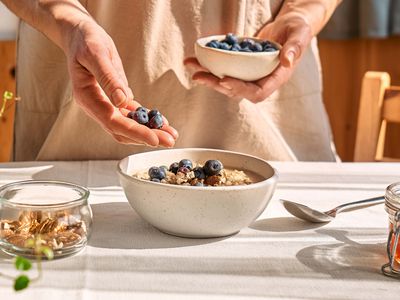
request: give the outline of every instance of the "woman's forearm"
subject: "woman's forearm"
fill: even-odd
[[[317,35],[330,18],[334,11],[341,1],[342,0],[285,0],[279,13],[277,17],[278,18],[287,14],[296,15],[301,18],[302,18],[310,25],[313,35]]]
[[[14,13],[24,21],[44,34],[51,40],[64,50],[65,47],[67,33],[65,31],[76,26],[82,21],[92,19],[88,13],[78,0],[0,0],[2,2]]]

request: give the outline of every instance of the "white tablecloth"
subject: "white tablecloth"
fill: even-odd
[[[237,299],[261,298],[272,299],[400,299],[400,281],[383,276],[380,272],[381,265],[386,262],[387,215],[382,204],[364,209],[340,214],[332,223],[323,225],[305,223],[290,216],[279,203],[280,198],[291,199],[324,210],[344,202],[383,194],[387,185],[400,180],[400,164],[273,163],[280,174],[279,184],[271,202],[265,211],[250,227],[231,237],[215,239],[184,239],[163,234],[146,223],[131,209],[119,185],[115,170],[116,162],[89,161],[85,162],[37,162],[0,164],[0,184],[27,179],[58,179],[77,183],[89,187],[91,191],[90,201],[94,215],[93,234],[86,249],[78,255],[44,263],[44,277],[25,291],[16,293],[12,290],[10,281],[0,277],[0,299]],[[12,258],[0,253],[0,271],[13,274]]]

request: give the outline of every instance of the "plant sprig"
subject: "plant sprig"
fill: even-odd
[[[26,258],[20,256],[16,256],[14,262],[15,269],[23,272],[15,278],[5,274],[0,273],[0,276],[14,281],[14,287],[13,285],[15,291],[20,291],[27,288],[29,284],[37,281],[41,278],[42,274],[42,263],[41,265],[43,255],[49,260],[53,259],[54,255],[53,251],[50,247],[46,246],[45,247],[45,243],[41,238],[39,234],[33,238],[27,240],[25,244],[25,248],[32,248],[36,257],[37,273],[36,277],[30,278],[24,273],[28,271],[33,267],[31,261]]]

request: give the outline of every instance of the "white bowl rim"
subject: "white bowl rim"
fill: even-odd
[[[282,45],[274,41],[268,40],[270,42],[279,48],[275,51],[267,52],[251,52],[231,51],[213,48],[205,46],[205,42],[216,39],[217,40],[225,37],[225,35],[213,35],[211,36],[207,36],[196,39],[196,43],[199,47],[213,51],[224,53],[232,55],[245,56],[273,56],[280,52],[281,48],[282,50]],[[264,39],[253,37],[241,36],[238,38],[243,39],[247,38],[249,39],[258,40],[260,41]],[[204,42],[204,44],[201,43]]]
[[[160,186],[160,183],[154,182],[147,180],[134,177],[124,172],[121,167],[122,162],[131,156],[157,152],[173,152],[177,150],[194,151],[209,151],[225,153],[240,155],[249,157],[257,160],[263,163],[268,165],[273,171],[273,175],[270,177],[258,182],[246,185],[224,186],[189,186],[169,184],[162,184],[169,188],[180,189],[187,190],[185,189],[194,190],[192,189],[199,190],[212,191],[214,192],[219,191],[221,192],[228,191],[254,189],[260,186],[267,185],[271,183],[277,182],[279,176],[277,170],[273,167],[265,160],[255,156],[244,153],[233,151],[219,149],[205,148],[176,148],[172,149],[165,149],[146,152],[135,153],[125,157],[118,162],[117,167],[117,172],[124,177],[130,180],[145,184]]]

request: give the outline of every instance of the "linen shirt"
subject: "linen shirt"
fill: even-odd
[[[160,110],[180,134],[175,147],[197,147],[218,148],[248,153],[269,160],[317,160],[332,161],[336,159],[328,120],[321,96],[321,80],[319,59],[315,39],[308,47],[290,80],[264,101],[255,104],[246,99],[235,100],[206,87],[195,84],[183,64],[184,58],[194,56],[194,43],[199,37],[232,32],[240,36],[253,36],[277,15],[282,4],[281,0],[190,0],[186,1],[172,0],[90,0],[81,2],[97,22],[113,39],[121,57],[127,78],[136,98],[143,106]],[[16,114],[14,160],[62,160],[119,159],[130,154],[154,149],[149,147],[119,144],[80,108],[74,100],[64,52],[40,33],[22,21],[19,28],[17,59],[17,93],[21,97]]]

